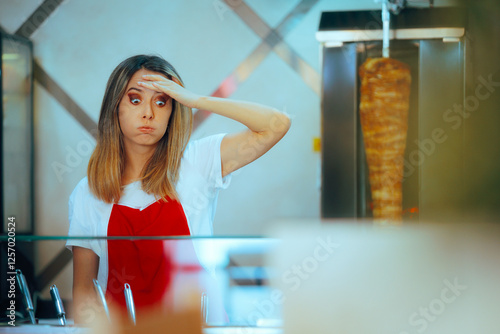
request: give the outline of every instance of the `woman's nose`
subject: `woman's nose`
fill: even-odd
[[[153,111],[150,105],[148,104],[146,104],[143,111],[143,114],[142,118],[147,119],[153,119],[154,115]]]

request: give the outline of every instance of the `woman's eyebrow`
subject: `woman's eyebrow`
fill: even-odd
[[[135,90],[141,92],[143,92],[143,90],[135,87],[131,87],[127,92],[127,93],[131,90]],[[156,91],[153,92],[160,94],[164,94],[167,95],[164,92]]]

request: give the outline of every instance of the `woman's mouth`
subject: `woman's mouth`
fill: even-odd
[[[150,127],[140,127],[137,129],[143,133],[150,133],[154,131],[154,128]]]

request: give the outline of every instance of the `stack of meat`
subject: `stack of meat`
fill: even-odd
[[[409,101],[411,78],[409,66],[394,59],[388,58],[368,58],[360,68],[361,89],[360,108],[361,122],[368,165],[373,204],[373,214],[375,219],[400,222],[402,219],[402,186],[404,153],[406,144]]]

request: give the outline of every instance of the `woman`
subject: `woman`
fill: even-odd
[[[275,109],[257,104],[198,95],[184,88],[181,78],[171,64],[157,56],[138,55],[127,59],[118,65],[109,78],[102,104],[98,126],[97,145],[90,159],[86,177],[77,185],[69,200],[70,236],[144,236],[211,235],[219,189],[227,188],[232,173],[263,155],[285,135],[291,125],[289,117]],[[106,297],[123,304],[123,283],[136,279],[135,286],[131,284],[136,303],[140,306],[154,305],[162,295],[171,278],[161,273],[168,272],[172,263],[166,258],[162,243],[117,241],[105,243],[94,240],[68,240],[67,245],[73,252],[74,275],[73,290],[75,323],[90,322],[95,315],[95,296],[93,280],[97,278],[106,292]],[[215,135],[188,143],[192,126],[192,107],[234,119],[249,128],[239,133]]]

